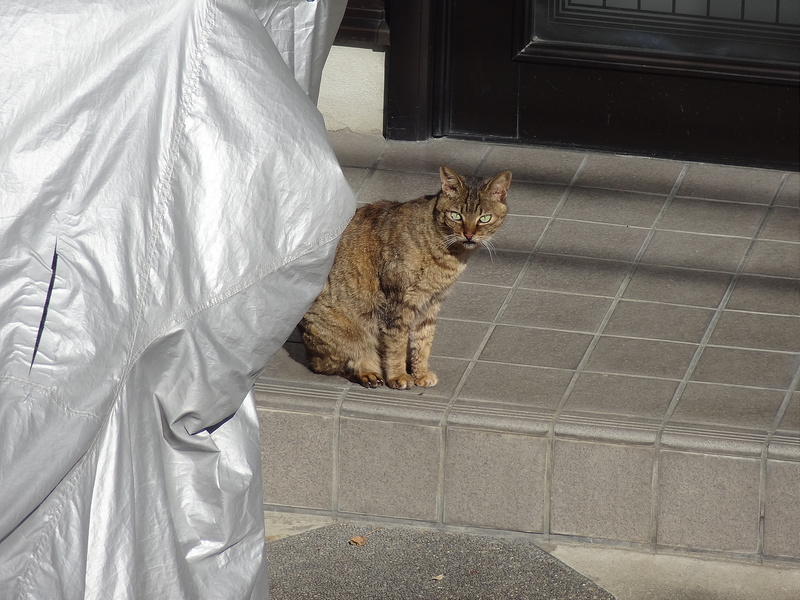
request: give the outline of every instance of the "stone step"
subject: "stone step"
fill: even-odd
[[[265,507],[274,510],[346,517],[374,518],[486,531],[526,533],[538,540],[613,544],[651,551],[688,552],[733,559],[796,561],[800,558],[797,537],[799,515],[796,491],[799,445],[794,437],[699,426],[663,427],[656,423],[610,415],[600,419],[476,402],[463,403],[417,391],[367,390],[338,378],[328,378],[302,371],[292,356],[302,350],[289,341],[273,362],[268,372],[299,373],[295,381],[263,377],[254,386],[261,420]]]

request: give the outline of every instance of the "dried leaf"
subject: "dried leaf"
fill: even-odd
[[[372,534],[380,530],[382,527],[377,527],[367,533],[363,536],[356,536],[350,539],[348,543],[352,545],[361,546],[365,545],[367,542],[367,537]]]
[[[350,539],[348,543],[352,545],[358,546],[362,546],[366,544],[368,540],[365,536],[355,536]]]

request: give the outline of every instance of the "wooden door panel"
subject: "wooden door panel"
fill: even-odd
[[[798,168],[800,49],[800,3],[794,0],[444,0],[408,0],[390,3],[392,42],[387,78],[388,98],[407,94],[409,111],[415,111],[414,127],[392,127],[392,122],[402,123],[403,111],[399,104],[389,107],[387,135],[390,139],[423,139],[430,135],[503,140],[516,143],[550,145],[685,159],[782,168]],[[408,68],[395,44],[394,19],[407,34],[424,33],[414,46],[425,63],[428,80],[402,81],[392,74]],[[557,27],[536,28],[550,9]]]

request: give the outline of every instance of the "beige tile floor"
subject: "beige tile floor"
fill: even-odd
[[[265,504],[270,507],[529,533],[557,543],[599,540],[647,550],[693,551],[750,561],[800,559],[800,294],[800,173],[452,140],[407,143],[345,133],[331,133],[332,145],[361,204],[382,198],[409,199],[438,190],[438,166],[446,163],[461,173],[489,176],[510,168],[509,216],[495,239],[494,252],[476,254],[442,309],[431,362],[441,381],[436,387],[403,392],[363,389],[342,379],[316,375],[306,370],[302,345],[295,334],[270,363],[257,386],[264,434]]]

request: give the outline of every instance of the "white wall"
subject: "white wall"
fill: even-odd
[[[323,71],[318,107],[326,121],[326,128],[330,131],[348,130],[357,133],[372,135],[382,135],[383,127],[384,69],[385,52],[377,52],[367,48],[358,48],[343,46],[333,46]]]

